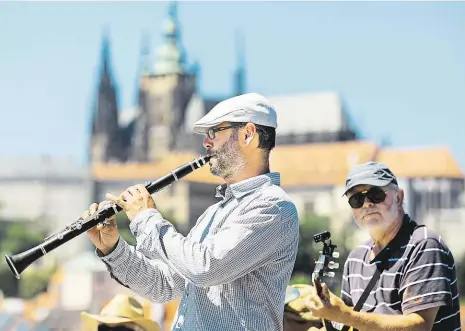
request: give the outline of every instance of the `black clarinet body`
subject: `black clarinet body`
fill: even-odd
[[[80,218],[67,226],[62,230],[44,239],[44,242],[28,250],[13,256],[5,255],[6,262],[17,279],[20,279],[21,272],[38,259],[76,237],[94,227],[100,223],[106,223],[106,220],[120,212],[123,209],[110,201],[106,201],[106,204],[94,214],[85,219]],[[151,195],[167,187],[208,163],[211,157],[210,155],[203,155],[179,167],[155,181],[146,183],[145,187]]]

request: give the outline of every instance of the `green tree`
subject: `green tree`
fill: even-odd
[[[0,222],[0,251],[3,255],[5,254],[14,255],[27,250],[43,242],[46,235],[45,227],[38,224],[45,224],[46,220],[41,220],[37,223],[29,221],[16,220],[14,221],[4,221]],[[28,286],[28,281],[22,278],[19,282],[15,277],[6,263],[0,264],[0,287],[5,296],[18,296],[20,293],[20,286]]]
[[[314,235],[321,232],[329,229],[329,219],[330,218],[313,214],[311,215],[304,215],[300,220],[300,234],[298,250],[294,269],[294,273],[299,273],[309,275],[311,274],[314,268],[314,260],[317,259],[321,244],[315,244],[313,238]]]
[[[42,292],[46,292],[49,282],[50,278],[56,270],[56,266],[55,266],[31,270],[23,274],[19,283],[19,297],[26,299],[30,299]]]
[[[304,215],[300,221],[300,237],[298,250],[292,278],[290,283],[293,284],[302,283],[307,284],[311,284],[311,276],[315,266],[315,261],[319,256],[319,252],[323,248],[322,243],[315,243],[312,237],[316,234],[330,229],[330,218],[328,217],[315,214],[311,214],[309,215]],[[334,262],[338,262],[340,266],[339,269],[334,269],[335,277],[331,279],[326,277],[326,281],[331,290],[337,293],[341,283],[343,262],[344,262],[348,254],[348,252],[345,246],[345,240],[332,234],[331,239],[333,244],[337,245],[336,251],[340,253],[340,257]]]
[[[36,231],[38,230],[36,226],[30,222],[15,221],[10,223],[6,226],[5,233],[0,244],[0,250],[3,252],[10,252],[14,254],[24,251],[42,242],[46,235],[45,231]]]
[[[303,273],[294,273],[289,283],[290,285],[299,284],[311,284],[311,275]]]

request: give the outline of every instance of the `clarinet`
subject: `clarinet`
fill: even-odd
[[[108,224],[107,220],[122,210],[122,208],[110,201],[105,201],[105,205],[98,210],[92,215],[84,219],[81,217],[74,222],[68,225],[62,230],[45,238],[43,243],[21,253],[11,256],[5,255],[6,261],[12,272],[17,279],[20,279],[21,272],[38,259],[74,238],[101,223]],[[155,181],[145,183],[145,187],[150,194],[154,194],[189,174],[195,170],[200,168],[209,162],[211,155],[203,155],[179,167]]]

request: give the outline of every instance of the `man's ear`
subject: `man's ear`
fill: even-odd
[[[398,189],[397,196],[398,194],[398,202],[401,207],[404,201],[404,190],[402,189]]]
[[[253,139],[254,135],[252,134],[246,134],[246,145],[249,145],[250,143]]]
[[[248,123],[245,128],[245,144],[246,146],[250,144],[252,141],[255,135],[256,131],[255,125],[251,123]]]

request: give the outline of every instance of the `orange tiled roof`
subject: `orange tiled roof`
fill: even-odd
[[[362,142],[348,142],[344,143],[329,143],[288,146],[279,146],[272,153],[270,162],[272,171],[280,171],[283,186],[318,185],[333,185],[343,183],[346,174],[352,162],[365,162],[371,159],[375,155],[376,145],[372,143]],[[170,172],[176,168],[198,157],[198,155],[189,153],[174,153],[157,163],[147,163],[139,164],[135,163],[121,164],[96,164],[92,169],[94,178],[101,181],[122,180],[134,181],[160,177]],[[221,184],[222,180],[210,174],[207,166],[193,172],[185,177],[184,180],[214,184]]]
[[[449,149],[444,147],[428,147],[430,148],[404,149],[393,149],[395,148],[381,150],[378,155],[377,161],[387,164],[396,175],[397,177],[410,178],[432,177],[463,178],[463,173]]]
[[[429,148],[404,151],[392,149],[380,150],[375,143],[360,141],[280,146],[272,152],[270,161],[271,165],[271,170],[281,172],[282,186],[323,186],[342,185],[350,168],[356,164],[366,162],[374,159],[387,164],[395,172],[398,177],[463,177],[462,173],[450,152],[446,149]],[[100,164],[94,165],[92,170],[95,180],[108,181],[117,180],[140,181],[158,178],[170,172],[176,168],[196,158],[198,154],[186,153],[173,153],[157,163]],[[184,181],[219,184],[223,181],[209,173],[208,165],[185,176]]]
[[[374,143],[357,141],[355,142],[325,143],[283,146],[279,147],[273,152],[270,161],[272,170],[281,172],[282,182],[282,186],[314,186],[339,185],[344,183],[345,177],[352,166],[358,163],[366,162],[373,159],[377,148]]]

